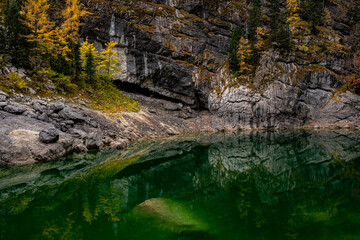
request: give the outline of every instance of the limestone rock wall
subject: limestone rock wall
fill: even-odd
[[[347,91],[336,91],[346,83],[338,75],[345,76],[353,70],[353,60],[351,55],[337,54],[330,54],[320,62],[309,62],[291,55],[285,59],[275,52],[266,52],[261,54],[260,63],[256,71],[254,86],[245,86],[234,82],[234,78],[226,72],[226,62],[232,31],[247,18],[246,4],[233,1],[196,0],[178,1],[180,0],[134,1],[117,0],[119,1],[83,1],[84,5],[95,13],[86,22],[82,29],[81,38],[94,42],[98,49],[103,48],[105,42],[112,40],[118,42],[117,50],[122,62],[122,73],[117,76],[117,82],[132,83],[134,87],[140,87],[160,96],[194,107],[208,108],[212,113],[221,118],[222,122],[215,121],[214,128],[224,129],[301,127],[305,126],[320,127],[359,127],[359,97]],[[343,18],[334,18],[333,27],[345,40],[345,45],[349,46],[355,41],[349,40],[354,33],[347,28],[335,27],[350,21],[347,16]],[[336,15],[338,9],[331,4],[330,10]]]
[[[225,63],[232,31],[238,25],[240,13],[231,1],[180,1],[164,0],[151,2],[147,1],[118,1],[114,2],[106,1],[99,3],[92,1],[86,2],[86,6],[93,10],[95,14],[88,19],[82,30],[82,37],[94,42],[98,49],[103,48],[105,42],[110,41],[118,42],[117,50],[121,59],[123,72],[117,76],[118,80],[135,84],[161,95],[192,106],[206,106],[209,92],[214,86],[216,74],[221,66]]]
[[[304,127],[341,127],[360,128],[360,97],[349,91],[339,90],[345,83],[332,71],[318,64],[319,69],[315,69],[299,65],[294,62],[281,60],[279,56],[273,53],[267,53],[262,56],[256,75],[254,86],[249,85],[232,86],[229,84],[232,80],[228,75],[223,78],[228,80],[222,84],[218,91],[213,91],[209,97],[209,109],[216,115],[223,119],[221,126],[227,129],[258,129]],[[260,85],[263,80],[267,81],[267,84]],[[339,69],[343,66],[338,65]]]

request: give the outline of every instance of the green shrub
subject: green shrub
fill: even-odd
[[[72,81],[71,77],[63,74],[60,74],[56,72],[50,68],[42,68],[36,72],[36,76],[39,81],[44,81],[44,79],[48,79],[52,81],[57,87],[63,89],[63,91],[68,92],[72,92],[76,90],[78,88],[76,84],[72,83]]]
[[[14,86],[19,89],[22,89],[27,88],[27,83],[18,73],[14,72],[10,72],[9,78],[10,82],[10,87]]]

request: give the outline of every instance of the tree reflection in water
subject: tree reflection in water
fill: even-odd
[[[328,131],[308,132],[301,131],[289,133],[278,133],[274,132],[208,135],[140,143],[122,152],[102,152],[71,156],[77,160],[35,166],[22,169],[4,169],[0,171],[0,239],[231,239],[360,239],[360,151],[358,147],[360,136],[359,131],[345,132]]]

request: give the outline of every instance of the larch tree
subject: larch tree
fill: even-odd
[[[82,17],[89,15],[90,13],[82,8],[78,0],[67,0],[66,8],[62,12],[62,16],[64,21],[61,25],[57,30],[58,40],[61,46],[60,51],[63,56],[66,56],[71,50],[69,46],[71,42],[72,43],[77,44],[79,40],[79,29],[82,24],[80,21]]]
[[[290,36],[292,44],[296,49],[302,48],[303,49],[304,48],[301,34],[302,35],[306,34],[309,31],[306,31],[306,25],[301,19],[299,13],[300,7],[298,1],[299,0],[287,0],[287,4],[286,6],[289,16],[287,20],[288,21],[290,30],[291,36]]]
[[[248,41],[243,37],[241,37],[239,43],[237,54],[238,60],[239,58],[239,73],[244,75],[245,74],[249,74],[252,70],[252,66],[248,64],[248,60],[251,55],[252,51],[251,52],[251,47]]]
[[[21,13],[24,17],[23,23],[29,28],[30,34],[25,36],[29,42],[33,42],[37,45],[36,50],[37,54],[46,52],[55,49],[56,45],[55,41],[54,22],[50,21],[48,17],[47,12],[50,7],[46,0],[28,0],[23,7]]]
[[[121,72],[119,66],[122,62],[119,60],[117,52],[113,48],[116,47],[117,43],[113,41],[112,41],[105,44],[106,48],[107,49],[103,49],[100,55],[101,60],[98,66],[98,70],[106,77],[111,79],[117,76],[115,75]]]
[[[288,21],[290,26],[290,30],[294,33],[300,20],[299,12],[299,7],[298,0],[287,0],[287,9],[289,13]]]
[[[263,27],[257,27],[256,32],[256,36],[257,42],[256,40],[255,48],[260,51],[262,51],[264,47],[265,43],[265,39],[264,38],[268,33],[267,29]]]
[[[86,55],[88,54],[89,50],[94,56],[98,56],[98,51],[96,51],[96,50],[93,43],[89,43],[86,39],[85,41],[81,43],[80,52],[80,58],[83,66],[87,65],[86,64]],[[96,60],[97,57],[95,57]]]

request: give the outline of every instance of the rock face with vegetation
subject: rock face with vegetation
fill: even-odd
[[[207,107],[207,101],[210,90],[215,86],[213,81],[220,67],[226,62],[232,30],[239,22],[240,11],[232,1],[165,1],[105,1],[97,2],[91,0],[85,5],[95,13],[85,24],[82,31],[82,37],[95,42],[95,46],[101,48],[104,43],[111,40],[118,42],[117,50],[120,54],[123,72],[117,76],[119,86],[121,87],[120,81],[135,84],[156,94],[196,107]]]
[[[322,67],[318,70],[296,65],[295,63],[289,62],[279,62],[277,57],[269,53],[261,58],[257,74],[272,72],[275,75],[272,81],[261,87],[260,91],[244,86],[231,87],[222,85],[221,89],[221,93],[214,91],[209,98],[209,106],[210,110],[224,120],[221,125],[227,129],[237,129],[248,128],[246,129],[288,128],[308,126],[309,127],[341,127],[358,128],[360,125],[360,97],[351,91],[338,89],[344,87],[344,82],[339,79],[333,72]],[[273,66],[277,66],[274,71]]]
[[[122,63],[123,73],[117,76],[119,86],[124,86],[120,81],[134,84],[157,94],[189,105],[209,108],[211,112],[224,120],[219,128],[235,129],[248,128],[269,128],[311,126],[316,127],[360,127],[359,96],[353,92],[358,92],[358,42],[359,38],[358,5],[357,0],[344,3],[337,1],[281,1],[277,0],[265,1],[210,1],[146,1],[90,2],[87,6],[96,12],[84,26],[82,36],[90,38],[99,47],[105,42],[111,40],[117,41]],[[233,40],[229,41],[233,32]]]

